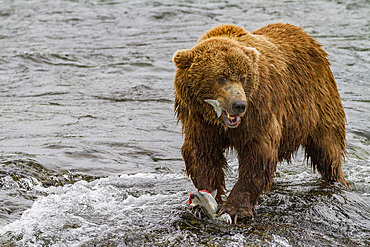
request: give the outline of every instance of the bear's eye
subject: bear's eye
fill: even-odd
[[[241,75],[240,82],[243,83],[244,83],[246,79],[247,78],[243,75],[242,77]]]
[[[226,83],[227,82],[227,78],[224,76],[222,76],[217,79],[219,83]]]

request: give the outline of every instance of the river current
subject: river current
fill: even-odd
[[[370,44],[370,5],[368,0],[330,1],[321,0],[309,1],[201,1],[87,0],[81,1],[1,0],[0,8],[0,246],[370,246],[370,240]],[[343,171],[353,191],[349,191],[337,184],[329,185],[305,163],[303,153],[299,152],[293,162],[279,164],[271,191],[261,197],[256,216],[241,225],[230,225],[194,218],[186,204],[189,194],[196,190],[186,175],[180,151],[183,140],[181,129],[174,116],[173,80],[175,71],[171,56],[179,49],[191,48],[203,33],[214,26],[227,23],[239,25],[250,31],[275,22],[290,23],[302,27],[322,44],[329,57],[347,117],[348,156],[343,165]],[[237,160],[232,151],[228,155],[229,170],[227,180],[227,190],[231,189],[237,178]]]

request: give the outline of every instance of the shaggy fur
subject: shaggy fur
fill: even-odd
[[[221,209],[226,211],[233,217],[242,218],[252,215],[261,193],[266,192],[272,182],[278,161],[289,161],[300,146],[304,146],[306,155],[314,170],[318,170],[321,175],[331,182],[339,182],[348,187],[348,183],[342,174],[342,161],[345,155],[345,115],[335,81],[326,57],[327,53],[322,49],[320,44],[300,28],[289,24],[276,23],[263,27],[250,33],[240,27],[232,25],[224,25],[213,28],[203,35],[192,49],[178,50],[173,58],[177,68],[174,84],[175,88],[175,112],[182,125],[185,138],[182,151],[187,173],[199,190],[205,189],[209,191],[218,190],[217,201],[221,204],[221,197],[225,192],[225,171],[227,164],[224,154],[225,149],[232,148],[237,151],[239,162],[239,178]],[[226,113],[232,113],[239,116],[242,122],[234,128],[230,128],[221,117],[217,116],[212,106],[203,101],[207,99],[218,100]],[[246,93],[242,97],[246,102],[246,110],[241,114],[235,114],[231,105],[235,96],[230,93],[233,88]]]

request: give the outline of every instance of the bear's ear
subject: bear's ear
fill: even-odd
[[[175,54],[173,58],[173,60],[175,64],[178,68],[185,69],[190,67],[192,63],[194,55],[192,50],[188,49],[181,49],[183,50],[178,50]]]
[[[244,47],[243,45],[242,49],[247,56],[251,58],[253,62],[257,62],[259,57],[260,53],[256,48],[252,47]]]

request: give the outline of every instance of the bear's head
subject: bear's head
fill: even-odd
[[[174,58],[174,62],[177,68],[174,85],[175,87],[175,106],[177,114],[182,122],[181,115],[196,114],[201,114],[208,123],[219,124],[229,128],[236,128],[240,123],[242,118],[248,110],[248,103],[251,96],[255,90],[258,83],[258,65],[257,65],[259,53],[255,48],[247,47],[241,43],[227,38],[217,37],[204,40],[191,49],[180,50],[175,53]],[[182,111],[188,111],[184,114]]]

